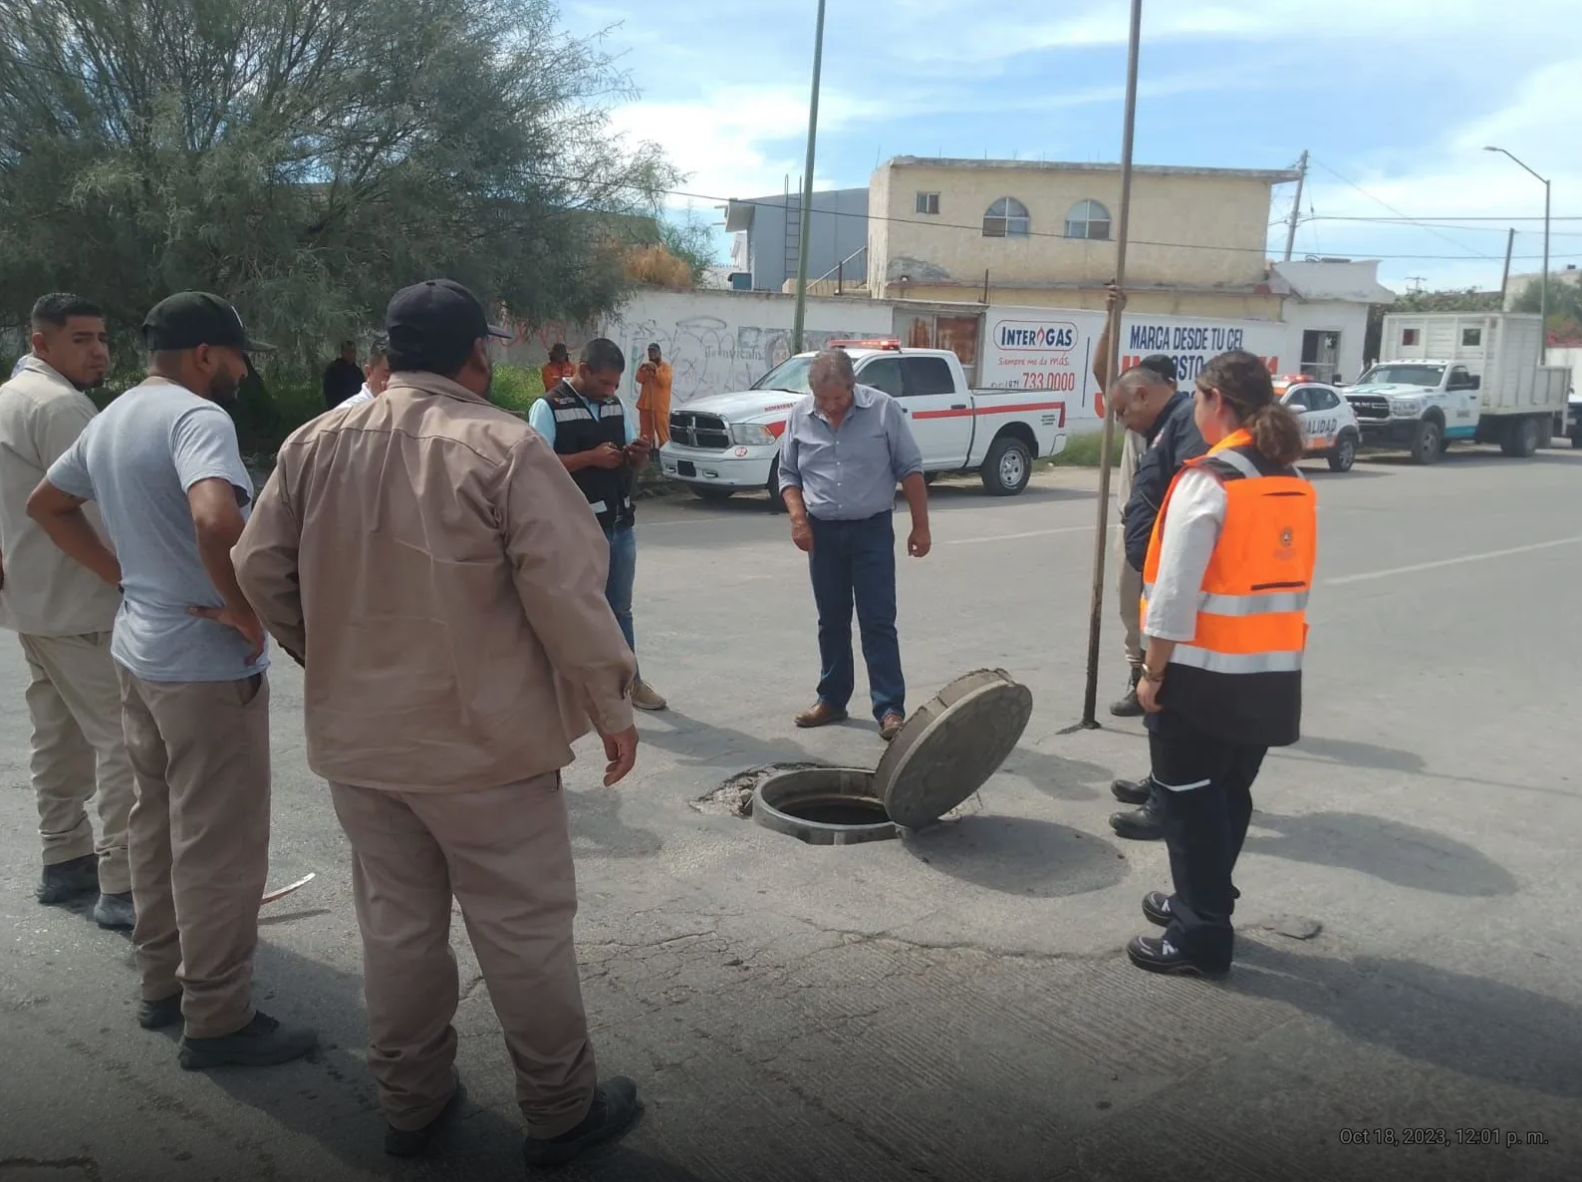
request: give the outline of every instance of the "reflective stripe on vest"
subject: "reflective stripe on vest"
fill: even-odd
[[[1198,611],[1227,616],[1248,616],[1305,611],[1309,601],[1309,592],[1274,591],[1243,596],[1201,593]],[[1144,603],[1152,597],[1153,585],[1148,583],[1143,589]]]
[[[1300,672],[1304,655],[1301,650],[1244,654],[1223,653],[1188,645],[1178,645],[1172,653],[1170,663],[1182,665],[1212,673],[1234,674],[1283,673]]]

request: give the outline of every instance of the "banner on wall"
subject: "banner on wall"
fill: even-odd
[[[986,314],[980,385],[986,388],[1019,389],[1059,392],[1068,396],[1067,423],[1074,433],[1099,429],[1104,412],[1103,398],[1092,375],[1094,352],[1104,325],[1103,313],[1043,308],[989,308]],[[1142,314],[1123,315],[1120,353],[1122,372],[1150,354],[1163,353],[1175,361],[1182,388],[1189,388],[1212,356],[1240,348],[1260,356],[1272,373],[1282,373],[1299,364],[1300,331],[1280,321],[1228,320]]]

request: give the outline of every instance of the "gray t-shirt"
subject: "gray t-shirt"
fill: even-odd
[[[247,664],[248,643],[238,632],[224,625],[188,614],[192,606],[219,607],[223,602],[201,562],[187,496],[188,489],[205,479],[224,479],[233,486],[244,518],[250,513],[254,487],[240,456],[234,424],[222,408],[165,379],[152,377],[115,400],[88,424],[76,441],[49,469],[47,480],[67,494],[96,502],[122,570],[123,601],[114,626],[111,656],[137,678],[155,682],[211,682],[243,679],[268,667],[267,650],[255,664]]]

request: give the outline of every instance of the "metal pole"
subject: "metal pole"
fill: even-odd
[[[1090,611],[1088,660],[1082,726],[1090,729],[1097,728],[1096,713],[1101,622],[1104,597],[1111,458],[1114,436],[1114,418],[1106,401],[1102,430],[1100,474]],[[1130,208],[1142,0],[1132,0],[1131,11],[1121,169],[1121,197],[1119,209],[1115,282],[1118,289],[1124,291]],[[1111,383],[1119,374],[1121,310],[1118,301],[1110,317],[1108,373]]]
[[[1512,227],[1509,231],[1500,291],[1501,299],[1501,310],[1505,309],[1508,292],[1508,288],[1516,229]]]
[[[803,352],[807,279],[810,246],[811,210],[813,192],[823,36],[824,31],[826,0],[818,0],[815,44],[805,171],[802,200],[802,211],[792,349],[793,353]]]
[[[1299,216],[1309,159],[1309,152],[1305,149],[1300,159],[1297,188],[1289,221],[1288,235],[1284,253],[1284,261],[1290,261],[1294,250],[1294,245],[1299,223]]]
[[[1547,319],[1549,298],[1550,276],[1550,201],[1551,185],[1549,180],[1545,178],[1545,206],[1544,225],[1543,270],[1541,292],[1540,365],[1547,365]]]

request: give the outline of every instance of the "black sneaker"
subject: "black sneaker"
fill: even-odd
[[[1113,814],[1110,819],[1111,827],[1117,835],[1131,840],[1146,841],[1156,841],[1164,838],[1164,829],[1162,820],[1157,812],[1146,806],[1131,811]]]
[[[1112,783],[1112,793],[1117,800],[1124,804],[1139,806],[1145,805],[1151,797],[1152,786],[1150,776],[1146,775],[1137,780],[1116,779]]]
[[[282,1064],[302,1057],[317,1048],[316,1034],[308,1027],[281,1023],[258,1010],[247,1025],[230,1035],[208,1038],[183,1037],[178,1057],[181,1066],[188,1070],[198,1070],[227,1065],[246,1066],[266,1066]]]
[[[76,859],[44,866],[40,881],[35,891],[38,901],[45,905],[55,905],[67,902],[76,897],[99,892],[98,860],[96,855],[87,855]]]
[[[619,1137],[634,1123],[641,1110],[635,1083],[626,1077],[616,1076],[596,1086],[592,1107],[587,1116],[571,1130],[557,1137],[545,1139],[527,1137],[524,1143],[524,1158],[528,1168],[542,1168],[566,1164],[590,1147]]]
[[[93,917],[99,927],[110,930],[132,930],[135,926],[135,910],[131,891],[113,894],[101,893],[93,909]]]
[[[151,1001],[146,999],[140,1002],[137,1017],[137,1021],[142,1028],[148,1030],[162,1029],[181,1022],[183,1017],[181,1007],[183,994],[179,991],[169,997]]]
[[[1126,949],[1129,958],[1135,966],[1145,971],[1168,975],[1191,976],[1217,978],[1225,976],[1229,970],[1229,966],[1205,966],[1190,959],[1166,939],[1139,936],[1132,939]]]
[[[387,1125],[384,1140],[384,1150],[387,1155],[400,1158],[411,1158],[423,1155],[434,1138],[456,1113],[465,1095],[463,1086],[459,1082],[442,1109],[427,1125],[415,1130],[403,1130]]]

